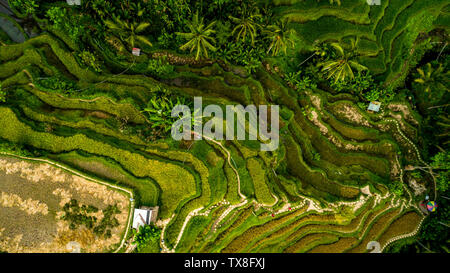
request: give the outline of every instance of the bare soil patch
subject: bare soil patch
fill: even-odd
[[[102,252],[111,250],[119,244],[127,224],[130,201],[126,194],[119,191],[86,179],[62,170],[49,164],[26,161],[10,157],[0,156],[0,250],[10,252],[70,252],[67,244],[75,242],[80,244],[82,252]],[[116,206],[120,212],[114,215],[119,224],[112,228],[110,237],[96,235],[93,231],[82,224],[74,229],[69,227],[69,222],[60,218],[64,215],[63,208],[71,199],[77,200],[80,205],[93,206],[99,210],[91,214],[101,221],[104,216],[103,211],[109,206]]]

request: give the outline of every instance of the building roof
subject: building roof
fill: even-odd
[[[132,54],[136,56],[139,56],[140,54],[140,48],[133,48],[132,50]]]
[[[141,226],[147,225],[149,224],[152,217],[152,210],[139,209],[135,209],[134,211],[133,222],[132,227],[136,229],[137,229]]]
[[[370,102],[369,106],[368,106],[367,110],[377,112],[379,112],[381,104],[380,102],[374,101],[375,102]]]
[[[81,0],[66,0],[67,4],[72,5],[81,5]]]

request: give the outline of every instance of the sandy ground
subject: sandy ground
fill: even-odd
[[[121,236],[127,223],[130,202],[126,195],[108,187],[69,173],[48,164],[30,162],[8,157],[0,157],[0,249],[9,252],[68,252],[73,251],[73,247],[67,247],[69,245],[79,244],[82,252],[103,252],[120,243]],[[111,230],[113,236],[108,239],[96,237],[92,230],[83,227],[73,230],[69,228],[68,222],[59,219],[63,215],[62,208],[72,198],[78,200],[79,204],[96,206],[100,211],[90,214],[100,221],[103,217],[103,210],[109,205],[117,205],[120,211],[115,217],[119,222],[119,226]]]

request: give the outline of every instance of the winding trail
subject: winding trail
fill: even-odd
[[[413,207],[420,212],[421,215],[423,216],[419,224],[413,232],[406,234],[396,236],[388,240],[385,245],[381,249],[381,253],[389,245],[394,242],[398,240],[406,238],[415,236],[419,231],[423,222],[427,216],[422,214],[424,213],[418,208],[416,204],[412,204],[413,200],[413,196],[406,186],[403,180],[403,168],[400,168],[401,173],[400,178],[403,188],[406,190],[410,197],[408,205]],[[395,123],[397,130],[402,137],[413,147],[416,153],[418,160],[423,164],[428,167],[430,167],[422,158],[418,149],[414,143],[406,136],[404,134],[401,130],[398,121],[394,119],[384,119],[388,122]],[[434,194],[436,200],[437,195],[436,182],[434,176],[430,173],[432,175],[434,184]],[[400,165],[398,161],[398,157],[396,157],[397,163]]]
[[[397,130],[402,137],[413,147],[416,153],[416,155],[419,161],[424,165],[430,168],[431,168],[429,164],[428,164],[423,160],[417,147],[409,138],[405,136],[403,132],[401,130],[398,121],[394,119],[392,119],[388,118],[390,119],[385,119],[385,121],[395,123]],[[436,182],[434,176],[430,173],[433,179],[434,185],[434,199],[438,198],[437,197],[437,195]],[[401,167],[401,180],[403,183],[403,170]]]

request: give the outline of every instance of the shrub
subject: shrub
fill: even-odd
[[[76,90],[76,86],[74,82],[68,80],[60,75],[50,76],[52,77],[43,78],[39,79],[37,83],[41,86],[45,88],[51,89],[57,91],[61,93],[69,94],[74,92]]]
[[[168,63],[167,59],[167,55],[163,57],[158,59],[153,59],[149,60],[147,68],[148,72],[154,76],[161,78],[167,77],[167,76],[171,75],[174,71],[174,67]]]
[[[60,7],[54,6],[49,9],[46,14],[55,29],[64,31],[66,33],[74,40],[78,40],[85,31],[85,29],[83,25],[80,21],[79,17],[74,16],[65,9]]]
[[[17,10],[22,12],[26,15],[30,15],[34,13],[35,11],[39,6],[36,0],[10,0],[9,3]]]
[[[88,51],[84,50],[82,52],[77,55],[81,58],[82,63],[88,67],[91,67],[95,71],[100,73],[102,70],[99,63],[96,59],[95,55]]]
[[[97,225],[97,218],[89,214],[98,212],[99,209],[97,207],[90,205],[80,205],[76,199],[72,199],[63,206],[64,213],[61,219],[69,222],[70,229],[76,229],[80,226],[84,226],[89,229],[93,231],[95,235],[100,236],[107,238],[111,238],[111,228],[117,227],[119,224],[118,220],[113,216],[121,211],[115,206],[109,205],[106,209],[102,211],[104,216],[101,221]]]
[[[135,236],[135,238],[133,243],[137,245],[136,249],[138,252],[144,248],[150,243],[153,243],[158,242],[161,235],[161,229],[158,228],[152,224],[152,225],[139,226],[139,231],[133,230],[133,232]]]

